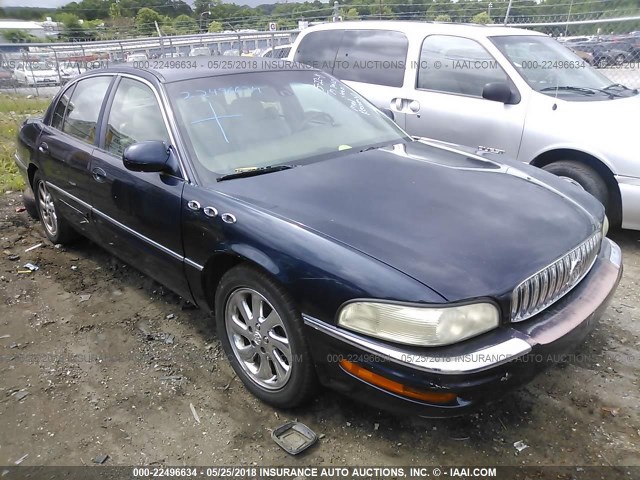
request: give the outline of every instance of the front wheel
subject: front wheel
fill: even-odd
[[[589,166],[577,161],[571,160],[561,160],[542,167],[543,169],[560,177],[577,183],[585,190],[592,195],[602,203],[607,210],[609,206],[609,192],[606,184],[604,180],[598,173],[598,172]]]
[[[280,408],[289,408],[297,406],[310,399],[315,391],[317,381],[311,356],[303,334],[303,326],[301,316],[288,293],[267,275],[249,266],[241,265],[229,270],[222,278],[215,294],[215,313],[218,336],[233,368],[244,384],[253,394],[265,402]]]

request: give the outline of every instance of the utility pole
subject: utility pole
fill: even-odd
[[[573,0],[571,0],[567,18],[567,24],[565,25],[565,29],[564,36],[566,37],[568,32],[568,28],[569,24],[568,23],[570,19],[571,12],[573,4]]]
[[[488,15],[490,19],[491,17],[491,9],[493,5],[491,2],[488,5]]]
[[[508,22],[508,19],[510,12],[513,0],[509,0],[509,2],[504,20],[504,25],[506,26]]]
[[[333,6],[333,22],[338,22],[339,18],[339,4],[337,0],[335,0]]]

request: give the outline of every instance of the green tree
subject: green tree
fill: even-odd
[[[162,18],[160,14],[154,10],[146,7],[140,9],[136,15],[135,24],[137,31],[142,35],[153,35],[156,31],[155,26],[155,22],[162,23]]]
[[[480,12],[472,17],[471,19],[471,23],[480,24],[492,24],[493,20],[489,16],[487,12]]]
[[[16,29],[10,29],[3,32],[2,36],[10,43],[26,43],[42,41],[35,36],[31,34],[24,30]]]
[[[450,22],[452,21],[451,17],[447,14],[438,14],[434,19],[435,22]]]
[[[358,10],[355,8],[350,8],[347,10],[343,8],[343,9],[340,10],[340,14],[345,21],[353,20],[357,20],[360,18]]]
[[[173,20],[172,25],[178,34],[187,34],[196,33],[198,30],[198,26],[195,20],[189,16],[184,14],[177,17]]]
[[[208,32],[212,33],[216,33],[221,32],[224,30],[222,23],[218,21],[211,21],[208,27]]]
[[[119,3],[112,3],[109,8],[109,17],[113,19],[122,17],[121,16],[121,8]]]

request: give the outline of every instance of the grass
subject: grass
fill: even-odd
[[[0,93],[0,192],[21,190],[25,185],[14,163],[14,154],[16,150],[16,137],[18,129],[23,120],[30,117],[37,117],[43,114],[50,102],[50,98],[36,97],[29,98],[18,95],[9,95]]]

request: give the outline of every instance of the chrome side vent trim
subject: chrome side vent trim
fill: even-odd
[[[584,242],[556,261],[525,280],[513,290],[511,304],[511,322],[517,322],[525,320],[535,315],[560,299],[579,283],[590,270],[596,259],[601,246],[602,238],[601,232],[596,232]]]

